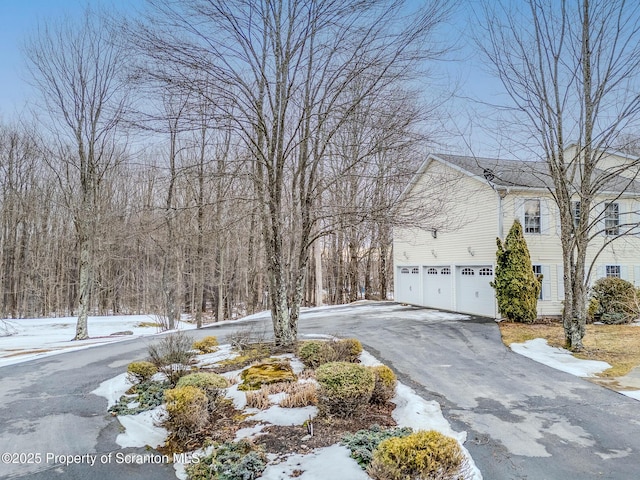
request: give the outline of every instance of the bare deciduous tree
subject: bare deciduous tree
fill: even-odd
[[[65,21],[58,23],[44,23],[26,45],[26,54],[34,83],[40,91],[48,119],[46,123],[49,134],[45,141],[51,146],[46,155],[58,178],[71,211],[76,231],[79,255],[78,317],[75,340],[88,338],[87,319],[95,277],[95,242],[101,213],[100,208],[101,187],[105,176],[113,166],[122,160],[123,154],[119,129],[127,101],[127,88],[121,77],[121,70],[126,57],[125,52],[110,41],[108,28],[90,11],[86,11],[80,22]]]
[[[485,20],[487,39],[481,39],[480,46],[513,102],[506,107],[516,113],[513,123],[524,125],[529,137],[547,166],[552,185],[550,191],[559,209],[562,248],[564,259],[564,285],[565,297],[563,319],[566,343],[574,350],[582,349],[586,318],[586,296],[591,267],[587,263],[587,248],[597,235],[602,233],[602,219],[605,211],[603,193],[611,190],[622,191],[637,177],[640,163],[632,158],[625,164],[610,165],[607,161],[607,149],[619,145],[619,136],[626,128],[636,132],[640,103],[638,81],[640,69],[640,4],[621,0],[529,0],[524,3],[487,3]],[[579,218],[575,215],[571,204],[580,201]],[[616,239],[618,234],[607,237],[602,248]],[[619,233],[627,233],[636,226],[630,224]],[[577,147],[572,150],[567,148],[574,143]]]
[[[327,180],[323,175],[322,164],[330,156],[333,137],[352,116],[354,109],[367,100],[401,84],[429,60],[443,53],[428,40],[448,12],[448,2],[436,0],[425,3],[423,8],[411,10],[406,1],[354,1],[233,0],[222,2],[191,0],[179,3],[165,0],[149,0],[153,16],[146,25],[137,25],[133,31],[137,43],[154,63],[154,74],[167,84],[206,96],[212,90],[198,83],[204,78],[216,85],[216,96],[208,99],[211,103],[231,109],[230,116],[255,165],[251,171],[265,248],[272,319],[276,343],[289,346],[296,341],[299,315],[312,245],[318,236],[327,233],[317,226],[322,216],[320,199]],[[355,95],[351,85],[359,85]]]

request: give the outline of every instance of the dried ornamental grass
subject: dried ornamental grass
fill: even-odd
[[[291,384],[291,388],[287,392],[287,396],[282,400],[281,400],[279,405],[284,408],[299,408],[309,406],[314,406],[318,404],[318,387],[315,383],[309,382],[305,382],[303,383],[299,383]]]

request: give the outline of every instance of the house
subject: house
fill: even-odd
[[[404,227],[394,229],[393,251],[395,299],[401,302],[497,318],[498,314],[494,289],[489,284],[493,280],[496,257],[496,236],[503,240],[516,218],[522,224],[535,272],[543,275],[541,294],[538,303],[538,316],[561,316],[564,297],[562,250],[560,240],[559,211],[551,194],[552,186],[546,163],[495,159],[440,154],[429,155],[405,191],[405,199],[418,190],[420,195],[440,195],[433,179],[444,178],[451,183],[441,190],[447,190],[450,198],[444,203],[450,226],[432,229]],[[605,276],[621,277],[640,287],[640,183],[633,180],[635,172],[619,169],[608,179],[592,215],[598,231],[587,250],[587,267],[590,271],[590,282]],[[606,154],[601,164],[607,169],[638,160],[621,154]],[[574,214],[579,215],[580,201],[573,204]],[[607,241],[620,234],[627,234],[608,245]]]

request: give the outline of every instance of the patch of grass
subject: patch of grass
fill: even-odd
[[[610,364],[611,368],[598,375],[602,377],[617,377],[626,375],[635,367],[640,366],[640,327],[629,325],[595,325],[591,324],[586,326],[586,334],[583,340],[584,351],[573,354],[576,358],[605,361]],[[547,340],[549,345],[556,347],[564,347],[564,331],[561,323],[539,325],[537,324],[529,325],[507,322],[499,323],[503,341],[508,346],[512,343],[520,343],[537,338],[543,338]]]

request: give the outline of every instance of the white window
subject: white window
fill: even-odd
[[[463,268],[461,272],[461,275],[467,276],[471,276],[475,275],[474,270],[471,268]]]
[[[488,268],[484,267],[486,268],[481,268],[479,271],[479,275],[482,276],[491,276],[493,275],[493,271],[492,268]]]
[[[409,274],[410,272],[408,268],[402,268],[401,270],[401,274]]]
[[[620,223],[619,218],[619,203],[607,203],[605,207],[604,217],[605,223],[605,235],[619,235],[619,227]]]
[[[571,204],[571,208],[573,219],[573,221],[574,227],[578,227],[580,221],[581,209],[581,202],[579,201],[572,201]]]
[[[445,267],[441,269],[440,274],[443,275],[450,275],[451,273],[451,271],[449,267]]]
[[[540,199],[529,199],[524,201],[524,233],[541,233],[541,218]]]
[[[419,268],[417,267],[413,267],[411,273],[414,274],[419,274]]]
[[[428,275],[437,275],[438,272],[436,268],[431,267],[431,268],[428,269],[427,272]]]
[[[542,265],[532,265],[533,269],[533,273],[539,278],[540,275],[543,275],[543,272]],[[543,300],[543,290],[541,287],[540,292],[540,293],[538,297],[538,300]],[[543,280],[544,282],[544,277]]]
[[[621,269],[619,265],[606,265],[606,277],[608,277],[621,278]]]

